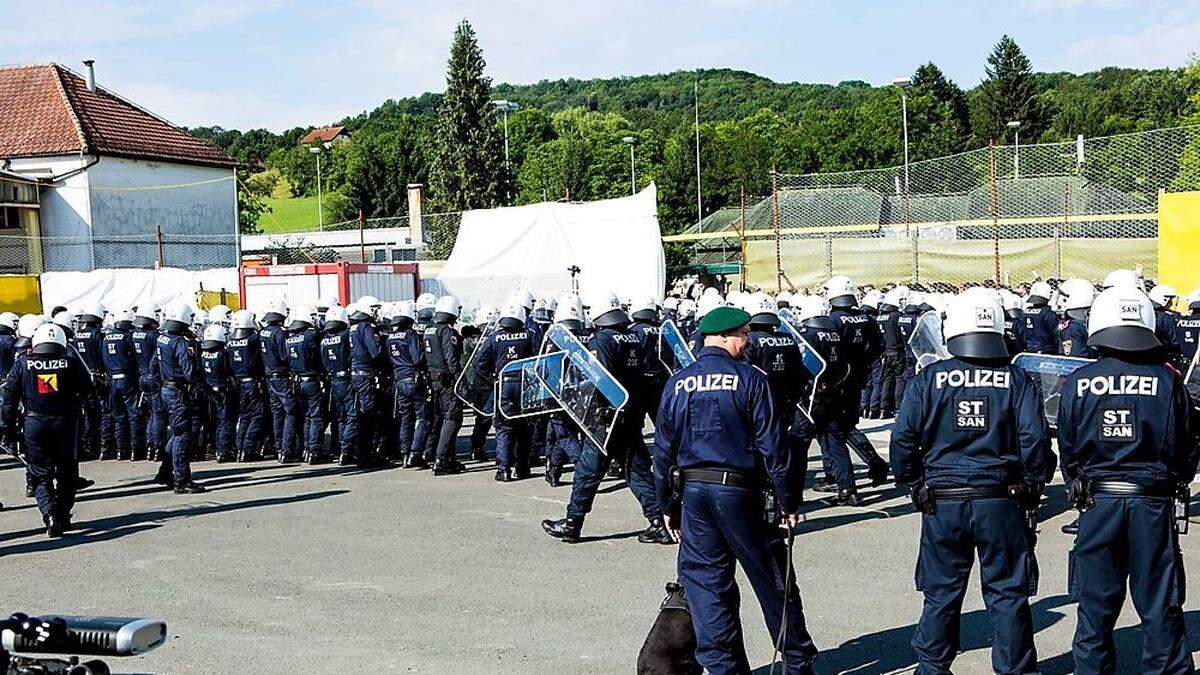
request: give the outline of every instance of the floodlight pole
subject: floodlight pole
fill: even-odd
[[[317,174],[318,200],[318,208],[319,230],[323,232],[323,218],[322,193],[320,159],[321,151],[319,146],[309,147],[309,151],[316,156]]]

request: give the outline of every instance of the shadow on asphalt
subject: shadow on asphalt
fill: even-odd
[[[167,521],[185,518],[311,501],[346,494],[350,490],[329,490],[296,495],[258,499],[224,504],[210,503],[188,504],[174,509],[159,509],[75,522],[75,529],[62,538],[46,539],[0,547],[0,557],[53,550],[112,540],[131,534],[160,527]],[[39,528],[0,534],[0,541],[36,536],[44,536],[46,530]]]

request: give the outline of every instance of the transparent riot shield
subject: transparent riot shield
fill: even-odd
[[[563,355],[560,368],[555,369],[553,360],[540,360],[535,363],[534,374],[588,438],[604,452],[619,412],[628,402],[628,392],[600,363],[572,333],[560,324],[554,324],[547,332],[544,345],[546,349],[558,349]]]
[[[659,359],[668,371],[672,375],[695,361],[695,357],[692,353],[687,341],[673,320],[666,320],[661,326],[659,337],[658,353]],[[668,354],[673,358],[666,358]]]
[[[475,345],[455,385],[455,394],[465,403],[478,413],[482,415],[490,416],[494,414],[496,382],[495,377],[480,365],[479,360],[481,347],[495,330],[495,325],[489,325],[484,330]]]
[[[812,410],[818,388],[822,382],[822,378],[827,367],[827,363],[824,358],[801,334],[793,322],[794,318],[789,311],[786,319],[784,315],[785,309],[780,314],[781,320],[780,325],[795,341],[800,351],[802,363],[811,376],[812,383],[809,393],[798,402],[797,407],[810,421],[814,421],[812,417]]]
[[[560,380],[565,356],[564,352],[556,352],[508,362],[501,371],[498,402],[501,414],[507,419],[514,419],[534,416],[561,410],[562,406],[537,376],[536,371],[539,365],[551,380]],[[514,390],[510,383],[518,384],[514,395],[510,395]]]
[[[942,331],[942,324],[940,315],[934,311],[929,311],[921,315],[916,321],[908,343],[909,348],[916,358],[916,371],[920,371],[925,367],[938,361],[948,359],[951,355],[947,350]]]
[[[1026,372],[1032,377],[1042,393],[1046,417],[1051,428],[1056,428],[1057,418],[1063,385],[1067,377],[1078,368],[1093,362],[1091,359],[1031,353],[1022,353],[1013,358],[1012,363]]]
[[[1191,362],[1186,375],[1185,380],[1187,388],[1193,407],[1200,410],[1200,349],[1198,349]]]

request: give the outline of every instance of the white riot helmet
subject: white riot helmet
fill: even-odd
[[[662,301],[661,308],[664,313],[677,313],[679,308],[680,301],[677,297],[669,296]]]
[[[629,307],[631,318],[635,320],[652,321],[658,320],[658,303],[653,296],[646,294],[647,295],[634,296],[631,301]]]
[[[575,328],[582,328],[585,317],[585,312],[581,298],[576,293],[566,293],[559,296],[557,300],[557,305],[553,319],[555,323],[563,323],[569,321],[575,321],[579,323]]]
[[[713,296],[720,297],[721,295],[720,291],[714,287],[705,287],[700,297],[706,297]]]
[[[1188,305],[1189,309],[1195,309],[1200,307],[1200,287],[1199,287],[1193,291],[1193,292],[1188,298]]]
[[[193,323],[194,311],[192,306],[184,302],[180,302],[167,309],[164,315],[164,326],[168,328],[173,328],[176,330],[182,330],[187,328]]]
[[[243,309],[234,313],[231,320],[231,327],[235,330],[253,330],[256,328],[255,321],[255,317],[253,312],[249,310]]]
[[[146,322],[152,321],[156,323],[159,319],[160,308],[155,302],[146,302],[139,304],[136,313],[136,317],[142,319]]]
[[[202,309],[196,309],[193,313],[192,324],[202,330],[203,328],[209,324],[209,315],[207,311]]]
[[[819,328],[833,328],[832,320],[828,317],[832,307],[824,297],[813,295],[808,296],[797,296],[793,298],[796,302],[794,310],[796,321],[803,324]]]
[[[704,294],[696,304],[696,311],[695,315],[697,320],[702,319],[706,314],[719,307],[728,305],[719,294]]]
[[[37,328],[48,322],[43,315],[27,314],[20,317],[17,323],[17,333],[18,337],[31,340]]]
[[[853,281],[847,276],[841,275],[837,275],[830,278],[824,285],[824,298],[829,301],[831,307],[853,307],[856,303],[855,291]]]
[[[223,304],[217,304],[209,310],[209,321],[215,323],[228,324],[232,313],[230,308]]]
[[[418,317],[425,318],[432,317],[437,299],[435,295],[428,292],[420,293],[415,302],[415,307]]]
[[[1079,278],[1070,278],[1059,284],[1059,293],[1062,299],[1062,308],[1064,312],[1082,311],[1090,308],[1096,296],[1095,286],[1090,282]]]
[[[499,315],[499,325],[504,328],[513,329],[518,329],[523,328],[527,317],[526,312],[526,308],[517,302],[511,301],[504,306]]]
[[[3,326],[15,331],[19,320],[19,316],[12,312],[4,312],[0,314],[0,326]]]
[[[1156,348],[1161,344],[1155,335],[1156,319],[1152,302],[1148,296],[1140,290],[1126,286],[1116,286],[1102,291],[1093,302],[1088,319],[1088,346],[1101,347],[1124,351],[1144,351]]]
[[[339,327],[344,327],[349,325],[349,316],[346,309],[336,305],[332,305],[327,309],[325,317],[325,326],[327,329],[334,330]]]
[[[289,316],[289,330],[301,330],[315,326],[315,319],[316,311],[312,306],[306,305],[298,305],[291,309]]]
[[[133,311],[127,308],[113,313],[112,314],[113,325],[118,328],[127,329],[132,326],[135,316]]]
[[[413,320],[416,318],[416,312],[414,302],[406,300],[398,303],[396,310],[396,318],[407,318]]]
[[[446,295],[439,298],[434,305],[434,318],[440,322],[445,323],[449,323],[458,318],[461,312],[461,305],[456,297],[452,295]]]
[[[743,309],[751,315],[750,322],[751,326],[769,326],[774,327],[779,326],[778,306],[774,298],[764,292],[757,292],[748,296],[745,300]]]
[[[340,304],[337,297],[332,295],[327,295],[320,297],[315,308],[320,312],[323,312]]]
[[[587,305],[588,317],[594,325],[601,328],[629,324],[628,314],[622,309],[620,300],[615,293],[603,291],[590,294]]]
[[[203,331],[201,348],[210,349],[218,348],[224,344],[227,340],[227,329],[223,324],[214,322],[207,326]]]
[[[927,303],[927,297],[925,293],[920,291],[910,291],[907,298],[904,308],[913,307],[919,307]]]
[[[782,291],[776,295],[776,303],[778,308],[791,308],[794,297],[792,293],[788,291]]]
[[[99,301],[92,301],[83,306],[78,313],[77,320],[83,323],[102,323],[105,313],[105,308]]]
[[[996,359],[1009,357],[1005,336],[1004,311],[996,293],[981,287],[973,287],[952,298],[947,305],[943,330],[947,343],[947,349],[953,356],[982,359]]]
[[[268,324],[285,321],[288,314],[288,308],[285,302],[280,299],[273,299],[268,302],[262,317],[263,322]]]
[[[53,323],[44,323],[36,328],[31,339],[32,350],[36,354],[58,354],[65,351],[67,344],[66,335],[61,326]]]
[[[397,314],[398,307],[398,303],[392,302],[382,303],[377,315],[378,319],[384,324],[389,324],[393,321]]]
[[[690,318],[695,316],[697,309],[696,301],[686,298],[680,301],[678,313],[681,318]]]
[[[358,310],[369,314],[373,317],[378,316],[379,311],[382,307],[382,302],[374,296],[370,295],[363,295],[356,302]]]
[[[908,289],[905,287],[898,287],[890,290],[884,294],[879,306],[881,311],[885,305],[897,309],[902,309],[908,305]]]
[[[1051,287],[1046,281],[1037,281],[1030,288],[1027,299],[1031,306],[1037,307],[1047,304],[1054,293]]]
[[[1149,293],[1149,297],[1157,308],[1171,309],[1178,294],[1174,287],[1167,285],[1160,284],[1153,287]]]
[[[482,305],[475,314],[473,320],[474,325],[481,326],[486,326],[494,321],[498,320],[498,314],[499,310],[493,305]]]
[[[527,310],[532,310],[535,303],[535,299],[532,292],[525,288],[518,288],[511,292],[507,300],[506,305],[512,303],[518,304]]]
[[[860,303],[860,306],[865,308],[868,307],[878,309],[882,303],[886,303],[887,301],[885,295],[878,290],[873,289],[873,290],[867,292]]]
[[[65,328],[70,328],[76,319],[76,315],[70,310],[64,309],[54,314],[50,318],[50,322]]]
[[[1117,269],[1107,274],[1101,286],[1105,289],[1119,287],[1132,288],[1144,292],[1144,288],[1140,276],[1134,271],[1127,269]]]

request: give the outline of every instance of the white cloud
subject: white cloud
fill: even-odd
[[[1028,9],[1041,12],[1053,12],[1086,9],[1090,11],[1111,9],[1133,4],[1133,0],[1029,0],[1025,4]]]
[[[1069,44],[1063,53],[1051,58],[1046,67],[1053,69],[1063,69],[1078,72],[1114,65],[1138,68],[1178,67],[1186,64],[1191,56],[1200,50],[1200,19],[1183,20],[1167,20],[1136,31],[1095,36]]]

